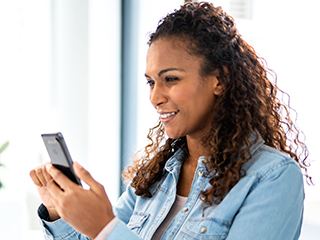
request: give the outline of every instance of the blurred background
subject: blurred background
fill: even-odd
[[[121,172],[130,162],[130,157],[138,150],[144,146],[148,129],[157,123],[157,116],[148,99],[148,89],[144,76],[148,35],[155,29],[160,18],[182,5],[184,0],[90,0],[0,0],[0,147],[8,141],[9,145],[0,154],[0,180],[3,186],[0,190],[0,240],[43,239],[38,222],[36,212],[40,200],[29,176],[29,171],[49,160],[47,153],[41,138],[41,133],[62,132],[68,145],[72,158],[89,170],[96,180],[103,184],[113,204],[122,192]],[[317,97],[320,77],[318,73],[320,52],[318,32],[320,22],[318,11],[320,3],[316,0],[218,0],[213,2],[216,6],[220,6],[235,18],[237,26],[244,39],[255,48],[258,54],[266,60],[269,67],[277,73],[279,87],[289,94],[291,106],[297,111],[297,123],[305,134],[312,161],[309,173],[313,178],[315,185],[311,187],[306,184],[305,216],[301,239],[320,239],[320,192],[319,186],[320,170],[318,145],[320,132],[317,124],[319,117],[319,101]]]

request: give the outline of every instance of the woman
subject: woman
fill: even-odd
[[[150,36],[145,77],[150,87],[150,101],[160,116],[160,123],[150,131],[148,137],[150,144],[146,146],[141,155],[137,154],[134,163],[123,175],[131,181],[116,205],[112,207],[104,190],[78,163],[74,164],[76,174],[90,186],[90,190],[85,190],[70,181],[49,163],[30,172],[31,176],[38,189],[43,202],[38,211],[47,238],[78,239],[94,238],[101,239],[175,239],[298,239],[302,223],[304,192],[301,169],[305,171],[306,178],[311,180],[306,171],[307,148],[299,139],[299,132],[289,117],[289,107],[279,102],[276,96],[278,89],[267,77],[267,70],[254,51],[241,37],[234,25],[233,19],[221,10],[208,3],[187,3],[163,19],[154,33]]]

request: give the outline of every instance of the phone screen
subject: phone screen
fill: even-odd
[[[70,155],[67,147],[63,137],[61,133],[55,133],[51,134],[43,134],[41,135],[45,144],[47,150],[52,163],[55,167],[65,174],[69,179],[78,184],[81,185],[81,181],[79,179],[75,174],[73,168],[73,162]]]

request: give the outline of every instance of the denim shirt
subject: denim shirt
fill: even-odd
[[[269,147],[263,144],[261,137],[251,148],[252,158],[243,167],[246,171],[246,175],[234,186],[219,205],[214,205],[204,210],[200,196],[200,192],[211,187],[209,183],[210,178],[205,166],[206,158],[200,156],[187,202],[175,217],[164,233],[161,239],[211,239],[246,240],[250,239],[269,240],[279,239],[284,240],[298,239],[302,223],[304,194],[302,173],[298,164],[288,156],[275,149]],[[175,200],[179,175],[185,153],[179,149],[166,163],[163,177],[152,189],[153,196],[149,198],[134,195],[134,189],[129,186],[119,199],[114,209],[114,214],[120,219],[113,228],[106,239],[150,239],[167,215]],[[52,223],[41,220],[47,239],[87,239],[72,228],[61,219]]]

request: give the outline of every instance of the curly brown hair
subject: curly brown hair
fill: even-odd
[[[308,162],[307,164],[308,149],[301,139],[301,133],[290,117],[290,107],[289,96],[268,79],[268,75],[276,80],[276,76],[273,71],[265,67],[266,63],[262,58],[258,57],[254,49],[244,41],[235,26],[234,19],[228,15],[219,7],[217,8],[208,3],[192,3],[188,2],[179,9],[169,14],[161,20],[155,32],[150,35],[149,46],[160,38],[174,39],[180,39],[187,43],[187,49],[188,53],[203,59],[199,75],[208,76],[218,70],[223,88],[223,93],[218,96],[212,113],[213,117],[210,135],[206,142],[210,147],[211,155],[206,166],[209,172],[215,171],[217,174],[210,179],[211,188],[201,192],[203,202],[210,205],[219,204],[232,187],[246,174],[242,167],[251,157],[250,148],[253,143],[248,139],[253,135],[262,137],[267,145],[288,154],[297,162],[304,171],[306,178],[311,182],[311,178],[307,173]],[[141,154],[137,154],[132,165],[122,175],[128,179],[132,179],[131,186],[136,189],[135,193],[140,196],[151,197],[150,188],[162,178],[166,161],[173,155],[176,150],[186,145],[186,138],[174,139],[166,138],[164,129],[160,121],[159,124],[150,130],[148,136],[150,142],[144,149]],[[277,96],[278,91],[288,98],[288,104],[282,103]]]

